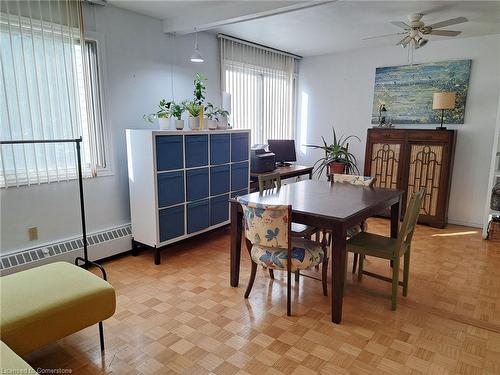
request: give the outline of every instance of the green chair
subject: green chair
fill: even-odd
[[[397,296],[397,289],[398,285],[403,286],[403,296],[407,296],[408,288],[409,271],[411,248],[411,242],[418,218],[423,198],[425,194],[425,189],[423,189],[413,194],[408,205],[404,219],[399,231],[397,238],[392,238],[366,232],[360,233],[347,241],[347,250],[362,255],[359,260],[358,280],[361,280],[363,274],[393,283],[392,284],[392,310],[396,310]],[[380,275],[363,270],[364,255],[376,257],[390,260],[392,264],[392,278],[385,277]],[[403,281],[399,282],[399,266],[401,257],[404,257],[403,276]]]
[[[251,274],[244,297],[248,298],[254,283],[258,264],[273,270],[282,270],[287,272],[287,315],[291,316],[291,273],[311,268],[322,263],[322,278],[323,294],[327,296],[327,269],[328,263],[326,247],[326,241],[320,243],[304,238],[292,237],[291,232],[291,217],[292,207],[288,205],[266,205],[252,203],[241,197],[237,200],[241,204],[243,212],[244,228],[246,240],[246,245],[251,258]]]

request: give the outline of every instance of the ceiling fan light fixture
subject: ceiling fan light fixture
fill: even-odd
[[[428,42],[428,40],[421,37],[417,42],[418,48],[425,46]]]

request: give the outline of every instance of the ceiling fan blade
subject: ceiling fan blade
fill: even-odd
[[[431,30],[430,35],[446,36],[451,37],[457,36],[463,32],[461,31],[442,30]]]
[[[404,38],[395,45],[400,45],[404,47],[406,47],[408,44],[412,39],[410,36],[407,36]]]
[[[459,17],[451,19],[444,21],[438,22],[427,26],[433,28],[431,29],[435,29],[449,26],[458,24],[463,23],[468,21],[468,19],[464,17]]]
[[[385,34],[381,35],[375,36],[364,38],[361,40],[369,40],[373,39],[382,38],[393,36],[402,35],[407,33],[405,32],[400,32],[398,33]]]
[[[400,27],[406,30],[410,29],[411,27],[405,23],[403,23],[405,22],[395,21],[390,23],[396,26]]]

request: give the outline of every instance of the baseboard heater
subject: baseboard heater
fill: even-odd
[[[35,266],[34,262],[42,262],[46,263],[56,257],[61,258],[67,258],[72,260],[76,255],[69,253],[83,251],[83,242],[81,236],[63,241],[33,248],[21,250],[17,252],[4,255],[0,257],[0,270],[4,275],[11,272],[18,268],[30,268]],[[131,226],[129,224],[122,226],[94,233],[87,236],[89,248],[89,258],[96,260],[104,258],[130,250],[131,236]],[[118,245],[110,247],[111,243],[118,240],[125,240],[129,244],[117,249]],[[95,251],[98,247],[100,251]]]

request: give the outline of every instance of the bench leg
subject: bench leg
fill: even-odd
[[[104,352],[105,348],[104,343],[103,324],[104,323],[100,322],[98,324],[99,328],[100,344],[101,352]]]

